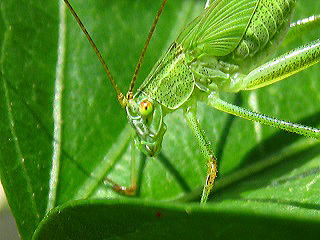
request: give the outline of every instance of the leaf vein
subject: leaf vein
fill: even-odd
[[[50,174],[49,187],[49,194],[48,198],[47,211],[49,211],[55,206],[56,202],[60,167],[61,149],[62,115],[62,100],[63,84],[64,76],[63,78],[66,43],[66,22],[65,17],[66,11],[64,2],[61,0],[59,2],[59,28],[57,56],[56,71],[55,82],[54,97],[53,108],[54,130],[53,145],[52,166]]]
[[[7,84],[5,79],[3,77],[3,84],[5,96],[5,99],[8,112],[8,118],[10,125],[10,130],[15,146],[18,157],[18,162],[20,165],[25,177],[26,183],[26,188],[27,190],[30,194],[31,205],[31,209],[33,209],[36,214],[36,218],[40,219],[40,214],[36,203],[34,191],[32,186],[30,177],[26,168],[25,161],[20,145],[19,139],[17,133],[16,134],[15,123],[14,118],[12,112],[13,112],[11,103]],[[4,34],[4,39],[2,48],[1,53],[1,58],[0,62],[3,64],[5,57],[5,51],[6,41],[11,35],[11,27],[7,28]],[[3,75],[3,66],[1,70],[1,75]]]

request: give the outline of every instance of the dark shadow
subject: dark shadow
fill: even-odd
[[[143,173],[146,166],[146,159],[147,159],[146,155],[141,152],[140,153],[140,158],[139,165],[137,171],[138,171],[137,176],[137,183],[136,196],[139,197],[141,193],[141,186],[143,178]]]
[[[218,165],[218,166],[221,164],[219,164],[221,160],[223,157],[224,148],[228,137],[233,123],[236,118],[239,118],[233,115],[229,114],[227,115],[227,119],[225,122],[224,127],[223,127],[221,136],[218,141],[217,147],[216,154]],[[242,104],[243,99],[241,93],[237,93],[239,94],[236,94],[233,104],[236,105],[241,106]]]
[[[238,168],[242,168],[247,165],[251,163],[256,162],[263,158],[267,157],[271,155],[275,152],[277,152],[299,140],[299,139],[305,137],[300,135],[280,130],[270,137],[264,140],[258,144],[243,158],[242,163]],[[308,126],[317,126],[320,122],[320,110],[318,112],[299,121],[300,124]],[[262,148],[267,149],[272,149],[272,151],[261,151]]]
[[[263,169],[259,172],[257,172],[245,178],[241,179],[241,182],[239,181],[233,183],[217,192],[224,192],[223,197],[219,194],[215,194],[215,201],[222,201],[226,199],[241,199],[241,193],[252,190],[269,186],[277,186],[286,184],[294,181],[298,181],[311,176],[316,176],[320,175],[320,166],[312,167],[302,172],[300,172],[295,175],[284,178],[282,176],[300,167],[308,161],[315,157],[320,155],[320,143],[301,151],[296,153],[284,159],[280,162],[270,167]],[[241,184],[242,181],[248,181],[245,185]],[[249,178],[252,183],[250,185]],[[271,198],[269,202],[273,201]]]
[[[177,182],[186,194],[187,193],[192,192],[190,187],[183,177],[169,160],[163,153],[160,153],[158,156],[159,161],[160,161],[169,173],[175,178]]]

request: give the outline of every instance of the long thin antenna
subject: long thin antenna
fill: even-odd
[[[163,0],[161,5],[155,17],[152,25],[145,43],[141,53],[137,64],[133,75],[127,95],[127,98],[128,100],[133,98],[133,89],[142,63],[147,49],[149,45],[151,39],[157,24],[161,14],[162,13],[164,8],[167,1],[168,0]]]
[[[99,59],[103,67],[105,72],[106,72],[107,76],[110,81],[112,85],[112,86],[116,92],[119,103],[124,107],[126,106],[127,102],[127,101],[114,80],[109,69],[106,64],[101,54],[96,45],[90,36],[85,27],[76,13],[72,7],[68,0],[64,0],[64,1],[69,9],[76,20],[78,24],[90,43],[95,52]]]

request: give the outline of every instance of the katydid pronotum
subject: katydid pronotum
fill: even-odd
[[[186,121],[196,138],[204,158],[207,160],[207,176],[205,180],[201,200],[201,204],[206,202],[213,186],[217,173],[217,165],[214,153],[197,119],[196,106],[198,101],[202,101],[213,108],[253,121],[317,139],[320,139],[320,130],[314,128],[280,120],[245,109],[227,102],[219,98],[219,92],[227,92],[236,93],[240,91],[260,88],[284,79],[320,61],[320,39],[316,40],[273,59],[266,61],[285,37],[288,30],[295,31],[296,24],[290,25],[291,16],[296,4],[296,0],[223,0],[207,1],[203,12],[188,25],[184,29],[157,63],[139,89],[134,94],[134,85],[147,48],[157,23],[167,1],[163,0],[162,4],[155,18],[137,65],[126,96],[121,92],[114,80],[98,49],[79,18],[68,1],[64,0],[69,8],[98,56],[117,95],[119,103],[125,110],[129,122],[135,132],[134,143],[136,148],[148,156],[153,156],[159,153],[166,128],[163,117],[178,109],[183,109]],[[134,181],[130,187],[121,186],[106,178],[107,183],[111,184],[114,190],[121,193],[131,195],[135,193],[136,185]],[[303,28],[305,23],[319,22],[319,17],[314,17],[299,23],[299,29]]]

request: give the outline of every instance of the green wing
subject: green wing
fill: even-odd
[[[185,55],[181,46],[173,43],[166,53],[155,66],[147,78],[138,90],[137,94],[139,95],[141,92],[145,94],[152,99],[157,101],[166,107],[170,109],[176,109],[188,100],[194,89],[195,81],[192,73],[186,63],[185,59]]]
[[[216,0],[207,8],[205,9],[203,13],[187,26],[179,36],[177,42],[181,44],[186,51],[192,51],[192,53],[198,55],[206,53],[211,56],[224,56],[232,52],[236,48],[245,32],[248,25],[259,2],[259,0]]]

